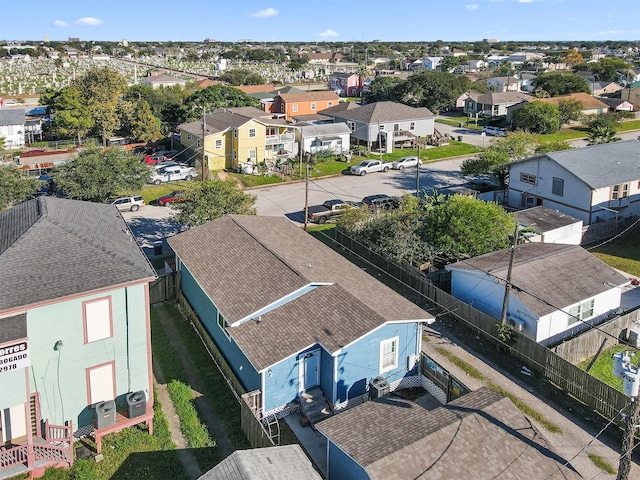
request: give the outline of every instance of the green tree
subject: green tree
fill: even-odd
[[[505,165],[511,161],[526,158],[537,153],[564,150],[571,148],[567,142],[560,142],[545,143],[538,135],[523,131],[509,132],[506,137],[502,137],[495,140],[492,146],[478,153],[476,157],[464,160],[461,166],[461,172],[466,176],[490,175],[498,181],[504,189],[508,176],[508,169]]]
[[[16,166],[11,165],[9,166],[0,167],[0,211],[5,209],[11,206],[22,202],[34,196],[44,183],[35,177],[27,175]]]
[[[56,133],[65,137],[74,136],[77,138],[79,144],[82,144],[82,140],[93,126],[94,122],[89,110],[79,90],[73,87],[65,87],[54,93],[49,93],[49,97],[45,100],[47,103],[49,111],[54,113],[52,125],[52,128]]]
[[[588,64],[595,75],[598,81],[604,81],[613,82],[618,80],[619,72],[624,72],[623,75],[628,71],[629,65],[624,62],[624,60],[617,58],[601,58],[597,63]]]
[[[185,101],[180,111],[179,117],[181,122],[189,122],[202,118],[203,110],[210,112],[219,108],[225,108],[249,106],[259,107],[259,102],[238,89],[230,86],[214,85],[193,93]]]
[[[232,179],[226,180],[215,179],[192,186],[185,193],[183,201],[175,203],[173,207],[176,211],[175,218],[178,223],[188,226],[195,226],[220,217],[227,214],[236,214],[255,215],[255,197],[240,190],[236,181]]]
[[[113,147],[105,150],[94,148],[87,149],[81,152],[76,159],[55,169],[52,175],[58,190],[72,198],[97,202],[103,202],[120,194],[140,190],[148,181],[150,177],[150,169],[141,161],[139,156],[118,148]]]
[[[471,197],[459,195],[451,195],[445,202],[434,205],[429,211],[423,222],[423,237],[440,252],[447,256],[458,257],[468,255],[472,257],[509,247],[509,235],[514,231],[515,221],[512,214],[508,213],[498,204],[481,201]]]
[[[138,142],[148,142],[158,140],[162,135],[160,131],[160,121],[152,114],[150,106],[146,100],[142,99],[136,101],[132,101],[124,100],[119,103],[119,113],[121,120],[121,127],[119,130],[119,134]]]
[[[611,119],[605,118],[598,118],[589,123],[588,144],[591,145],[602,144],[615,142],[621,140],[620,138],[616,137],[616,132],[614,123]]]
[[[265,83],[265,79],[260,75],[253,71],[248,69],[232,69],[224,72],[219,78],[219,80],[234,86],[247,85],[260,85]]]
[[[106,143],[106,138],[110,137],[120,126],[120,119],[118,113],[119,102],[127,89],[127,83],[124,77],[115,70],[107,67],[89,69],[84,74],[73,81],[71,85],[80,92],[81,100],[88,109],[95,133],[103,138],[103,144]]]
[[[403,82],[403,80],[389,76],[378,76],[371,82],[370,89],[364,96],[366,103],[371,103],[383,101],[392,101],[397,100],[396,88]]]
[[[469,78],[462,76],[457,76],[448,72],[432,71],[429,71],[416,74],[410,76],[407,81],[399,85],[396,91],[399,95],[399,101],[411,106],[421,107],[425,107],[437,114],[441,111],[454,105],[456,100],[463,92],[467,91],[470,85]]]
[[[533,85],[536,90],[539,89],[546,91],[552,97],[582,92],[586,93],[590,93],[589,83],[582,77],[576,74],[570,73],[556,72],[552,71],[539,74],[534,81]]]
[[[556,132],[560,127],[560,112],[557,106],[552,104],[536,100],[527,104],[522,108],[514,112],[513,117],[513,126],[517,128],[530,130],[531,132],[543,134]]]
[[[444,72],[450,72],[458,66],[461,65],[461,61],[459,57],[453,56],[446,56],[442,58],[439,66],[440,70]]]
[[[291,71],[298,71],[303,69],[307,65],[311,58],[307,53],[297,56],[293,56],[290,60],[287,66]]]
[[[581,120],[583,116],[582,112],[583,106],[581,102],[574,99],[570,98],[568,99],[559,101],[558,105],[558,109],[560,114],[560,124],[561,126],[569,124],[571,122],[575,122]]]

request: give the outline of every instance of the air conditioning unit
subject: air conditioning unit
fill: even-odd
[[[387,380],[380,376],[374,378],[370,381],[369,388],[369,398],[374,399],[385,395],[390,392],[390,386]]]
[[[516,330],[520,332],[524,330],[525,326],[524,322],[521,320],[516,318],[510,317],[509,317],[508,321],[511,326]]]

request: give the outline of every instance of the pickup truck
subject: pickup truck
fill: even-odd
[[[182,180],[190,181],[196,178],[198,175],[197,171],[192,167],[177,165],[172,165],[159,169],[153,173],[152,173],[150,182],[156,185],[173,181]]]
[[[326,200],[322,205],[308,206],[308,221],[313,223],[322,224],[339,216],[348,209],[353,207],[353,204],[339,199]]]
[[[390,168],[390,163],[382,162],[378,160],[366,160],[357,165],[351,167],[350,170],[351,174],[356,175],[363,176],[368,173],[377,172],[387,172]]]

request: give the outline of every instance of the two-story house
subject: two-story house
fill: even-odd
[[[320,111],[339,104],[339,97],[334,91],[309,91],[311,92],[293,93],[279,93],[274,99],[274,103],[271,108],[271,112],[282,116],[287,120],[291,120],[292,116],[314,114]]]
[[[4,138],[4,148],[9,150],[23,148],[25,144],[25,125],[26,123],[25,108],[0,108],[0,137]]]
[[[533,97],[525,93],[513,91],[501,92],[493,92],[484,94],[473,91],[469,91],[469,96],[466,100],[463,110],[465,114],[475,117],[499,117],[506,116],[508,112],[508,108],[519,103],[532,100]]]
[[[394,102],[384,101],[373,103],[343,111],[325,111],[321,113],[333,117],[335,123],[346,123],[352,131],[351,136],[352,142],[367,145],[369,151],[374,144],[381,147],[387,152],[393,151],[396,142],[403,142],[407,141],[421,144],[424,138],[434,135],[435,129],[435,115],[423,106],[417,108]]]
[[[150,330],[149,282],[157,276],[115,206],[42,196],[0,212],[0,380],[0,478],[9,470],[14,476],[24,471],[39,475],[47,466],[73,463],[73,441],[87,435],[94,435],[100,451],[102,435],[142,422],[152,431],[153,393]],[[129,408],[134,397],[134,410]]]
[[[608,220],[617,221],[640,214],[640,140],[629,140],[592,146],[584,148],[541,154],[509,163],[509,179],[508,206],[516,208],[526,208],[540,205],[563,212],[583,221],[586,226]]]
[[[254,164],[273,161],[298,156],[298,145],[295,139],[295,129],[282,119],[274,119],[261,110],[251,107],[238,107],[214,112],[205,116],[203,121],[186,123],[178,126],[182,143],[198,161],[202,161],[204,137],[204,149],[205,167],[212,171],[239,166],[248,162]]]
[[[328,81],[330,90],[342,96],[358,97],[362,95],[363,84],[361,77],[357,73],[335,72],[329,75]]]

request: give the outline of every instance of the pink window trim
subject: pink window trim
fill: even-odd
[[[86,305],[92,303],[106,299],[108,299],[109,310],[110,334],[108,338],[113,338],[113,316],[112,297],[109,295],[104,297],[96,298],[91,300],[83,301],[82,304],[83,328],[84,344],[90,343],[88,340],[87,324],[86,309]],[[100,341],[96,340],[94,341]]]
[[[90,373],[91,371],[105,366],[106,365],[111,365],[112,371],[112,384],[113,398],[115,401],[116,395],[116,384],[115,365],[115,361],[110,361],[104,363],[85,368],[86,378],[87,406],[88,405],[93,408],[94,404],[91,397],[91,384]]]

